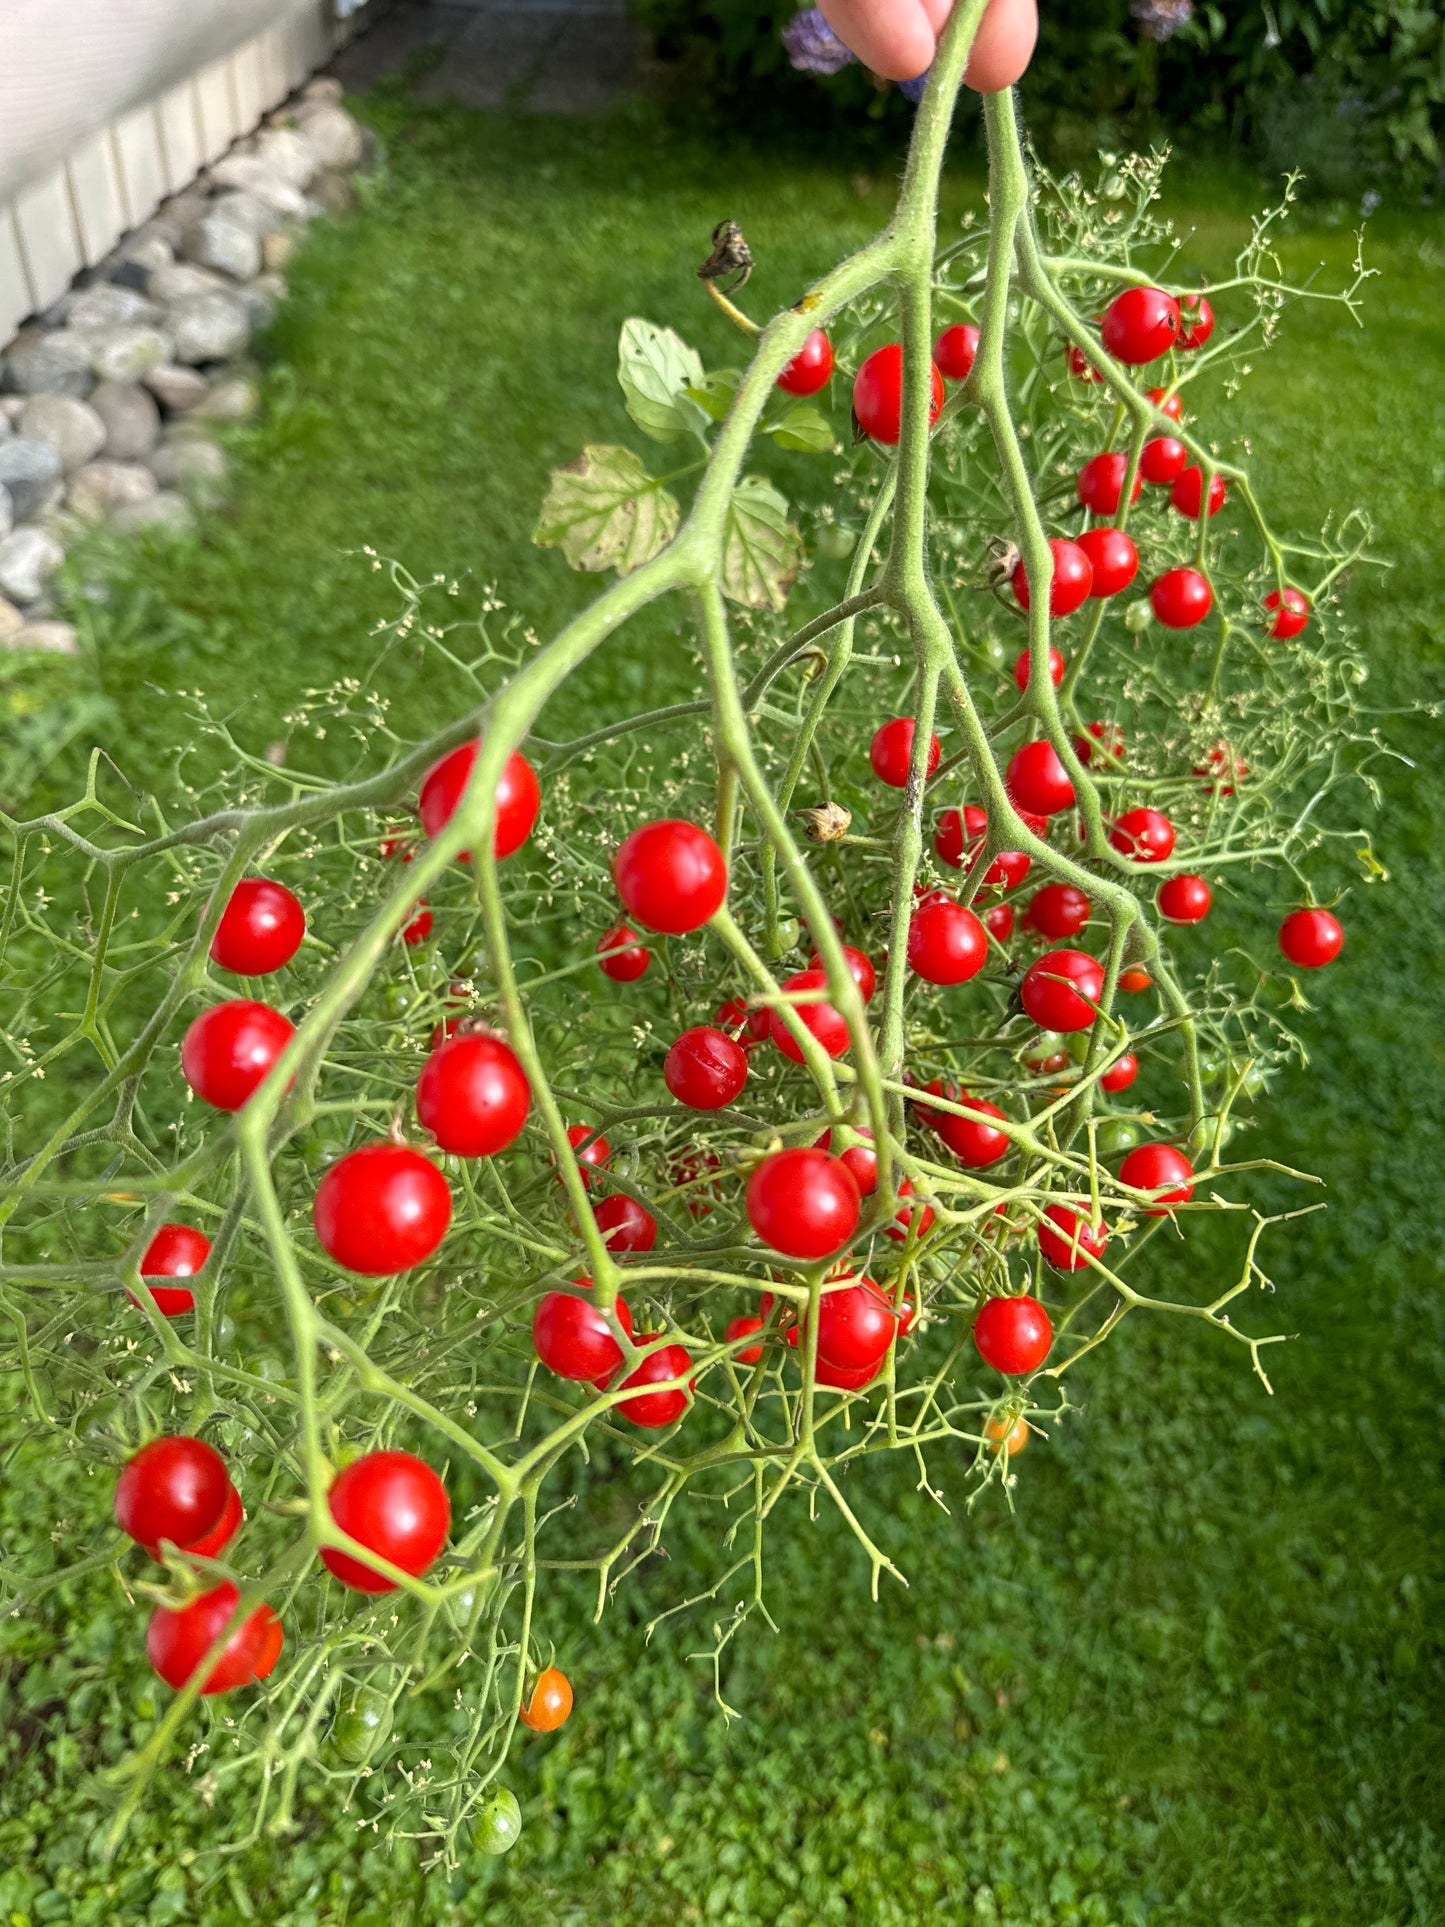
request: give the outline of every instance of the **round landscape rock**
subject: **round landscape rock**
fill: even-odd
[[[170,491],[161,491],[144,500],[124,504],[115,510],[111,518],[113,526],[118,530],[132,533],[160,530],[177,533],[188,532],[194,525],[194,512],[184,496]]]
[[[164,363],[146,371],[142,378],[143,386],[169,414],[184,414],[203,402],[209,392],[209,385],[204,377],[193,368],[173,363]]]
[[[50,445],[58,456],[62,472],[69,473],[95,458],[107,442],[106,422],[89,402],[73,397],[57,395],[40,395],[29,399],[19,419],[19,435]]]
[[[22,606],[39,600],[49,578],[64,562],[64,550],[51,534],[37,527],[20,527],[0,541],[0,591]]]
[[[145,457],[156,444],[160,434],[160,411],[154,396],[138,382],[102,382],[91,394],[88,404],[104,424],[105,438],[100,454],[112,461],[134,461]]]
[[[5,386],[21,396],[40,394],[69,395],[84,399],[94,385],[88,350],[82,340],[66,335],[27,329],[6,349],[4,369]]]
[[[181,251],[187,261],[229,276],[236,281],[248,281],[261,270],[260,245],[255,234],[227,215],[213,211],[186,229],[181,239]]]
[[[343,108],[331,101],[322,100],[308,103],[299,110],[296,117],[296,132],[316,157],[320,167],[331,170],[348,170],[359,165],[365,152],[362,129]]]
[[[146,501],[154,497],[159,485],[152,471],[139,461],[130,462],[107,459],[93,462],[78,470],[70,479],[66,494],[66,506],[72,514],[85,521],[98,521],[122,507]]]
[[[170,321],[174,342],[174,360],[188,365],[233,359],[243,352],[249,341],[251,324],[246,306],[233,294],[216,291],[178,302],[172,308]]]
[[[0,442],[0,483],[9,492],[15,520],[22,521],[42,512],[62,474],[60,457],[50,443],[16,434]]]
[[[87,348],[91,370],[99,381],[127,382],[136,380],[150,367],[163,363],[171,358],[171,344],[166,334],[153,326],[136,324],[116,324],[76,332]]]

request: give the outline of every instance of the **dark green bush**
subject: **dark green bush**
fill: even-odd
[[[1223,133],[1247,145],[1269,168],[1303,167],[1315,190],[1338,195],[1371,183],[1420,192],[1439,179],[1445,100],[1445,11],[1428,0],[1267,0],[1228,9],[1203,3],[1165,40],[1152,39],[1130,0],[1103,0],[1087,9],[1043,6],[1039,48],[1023,86],[1024,104],[1045,149],[1089,151],[1101,138],[1136,138],[1168,129]],[[790,0],[629,0],[688,101],[734,118],[787,119],[806,126],[847,125],[857,134],[860,117],[902,125],[911,111],[895,90],[880,91],[856,65],[828,81],[792,72],[780,36],[795,9]]]

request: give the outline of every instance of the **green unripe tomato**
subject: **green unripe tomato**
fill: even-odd
[[[1222,1083],[1229,1074],[1229,1062],[1226,1054],[1217,1048],[1210,1047],[1199,1050],[1198,1059],[1201,1078],[1205,1083]]]
[[[374,1688],[360,1687],[337,1713],[333,1722],[331,1737],[335,1751],[347,1764],[362,1765],[391,1732],[393,1721],[392,1708],[386,1696]]]
[[[801,925],[796,917],[779,918],[776,928],[777,955],[781,955],[797,947],[801,936]]]
[[[984,653],[990,663],[999,670],[1009,670],[1016,652],[1010,650],[1009,644],[1000,637],[990,636],[985,640],[983,647]]]
[[[278,1356],[270,1353],[264,1353],[253,1362],[250,1369],[256,1376],[270,1383],[284,1383],[289,1376],[287,1364]]]
[[[213,1332],[215,1345],[218,1351],[229,1351],[234,1344],[236,1333],[235,1321],[228,1314],[222,1313],[214,1322]]]
[[[1086,1030],[1072,1033],[1068,1036],[1067,1045],[1068,1054],[1076,1064],[1083,1065],[1088,1057],[1090,1044],[1091,1032]]]
[[[384,989],[382,999],[383,1011],[388,1018],[397,1019],[405,1015],[414,1002],[415,993],[409,984],[401,983],[389,983]]]
[[[1147,597],[1141,597],[1131,602],[1124,611],[1124,623],[1131,633],[1138,634],[1148,629],[1153,620],[1153,610]]]
[[[1099,1156],[1107,1160],[1118,1157],[1139,1144],[1142,1138],[1140,1127],[1132,1121],[1122,1118],[1107,1118],[1099,1124],[1095,1136],[1096,1147]]]
[[[836,524],[829,523],[821,526],[817,536],[817,547],[820,554],[829,559],[841,560],[850,555],[855,547],[857,538],[855,532]]]
[[[483,1854],[496,1856],[506,1853],[516,1844],[521,1832],[521,1810],[515,1795],[507,1788],[495,1785],[488,1790],[477,1808],[472,1831],[473,1845]]]
[[[1233,1134],[1234,1126],[1231,1119],[1217,1115],[1205,1116],[1191,1131],[1187,1141],[1191,1156],[1196,1162],[1202,1159],[1211,1161],[1221,1155]]]

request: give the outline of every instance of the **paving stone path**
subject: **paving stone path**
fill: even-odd
[[[404,0],[343,51],[330,69],[348,92],[365,89],[427,49],[440,48],[443,56],[417,88],[421,98],[455,100],[468,107],[489,108],[512,104],[550,114],[601,110],[637,84],[644,64],[644,39],[626,13],[624,0]]]

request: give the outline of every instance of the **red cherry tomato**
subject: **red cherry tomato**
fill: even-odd
[[[945,897],[922,904],[914,913],[909,926],[907,952],[909,965],[923,981],[936,985],[952,985],[972,980],[982,969],[987,959],[987,933],[972,910]]]
[[[669,934],[685,934],[703,926],[721,906],[727,894],[727,868],[721,851],[709,833],[688,821],[662,818],[637,828],[624,840],[613,861],[614,879],[625,908],[648,929]]]
[[[465,1032],[452,1037],[431,1053],[419,1074],[416,1096],[418,1118],[444,1151],[468,1158],[494,1155],[512,1144],[524,1128],[530,1109],[530,1084],[520,1063],[506,1040],[484,1032]]]
[[[539,1360],[557,1376],[573,1381],[605,1384],[623,1361],[622,1351],[604,1315],[590,1297],[575,1295],[592,1291],[589,1279],[577,1278],[571,1291],[548,1291],[539,1302],[533,1320],[533,1344]],[[617,1320],[630,1337],[633,1332],[633,1320],[625,1299],[619,1295],[615,1302]]]
[[[845,943],[842,947],[845,965],[857,986],[861,997],[865,1004],[871,1000],[876,987],[876,970],[870,959],[863,952]],[[809,970],[823,970],[822,954],[816,950],[809,956]]]
[[[849,1372],[877,1366],[885,1355],[898,1328],[898,1319],[892,1306],[871,1279],[851,1277],[825,1286],[818,1308],[817,1357],[826,1363]]]
[[[334,1524],[370,1550],[417,1578],[432,1565],[445,1543],[450,1525],[450,1506],[445,1487],[436,1473],[420,1459],[405,1451],[381,1449],[356,1458],[339,1473],[329,1489],[328,1504]],[[398,1583],[350,1554],[327,1546],[320,1550],[321,1562],[347,1587],[370,1595],[393,1591]]]
[[[246,878],[237,883],[223,912],[211,944],[210,956],[219,966],[234,973],[251,976],[267,974],[284,966],[293,957],[305,934],[305,915],[297,898],[282,885],[266,878]]]
[[[1092,582],[1092,567],[1085,551],[1074,540],[1050,537],[1052,564],[1048,613],[1053,618],[1065,617],[1080,608],[1090,594]],[[1031,606],[1026,566],[1021,559],[1013,571],[1011,583],[1020,605],[1026,610]]]
[[[1182,873],[1167,879],[1160,887],[1156,901],[1161,915],[1171,922],[1185,925],[1198,923],[1207,915],[1212,903],[1212,891],[1204,877],[1188,873]]]
[[[1119,988],[1125,992],[1135,993],[1148,990],[1151,986],[1151,979],[1147,970],[1137,966],[1122,970],[1118,980]]]
[[[608,1250],[618,1254],[639,1253],[651,1250],[656,1243],[657,1223],[652,1214],[636,1200],[623,1193],[616,1193],[601,1201],[594,1209],[594,1217]]]
[[[1215,316],[1211,304],[1203,294],[1182,296],[1179,306],[1181,323],[1176,346],[1183,351],[1192,351],[1204,346],[1212,334],[1215,326]]]
[[[1013,933],[1015,918],[1014,907],[1010,904],[1005,903],[992,906],[984,912],[984,922],[991,935],[1001,944],[1007,941]]]
[[[1278,590],[1272,591],[1263,599],[1263,607],[1275,615],[1268,632],[1275,639],[1289,639],[1299,634],[1307,625],[1311,611],[1310,601],[1300,590],[1287,586],[1282,593]]]
[[[1179,303],[1164,291],[1149,287],[1131,287],[1120,293],[1109,305],[1103,317],[1102,336],[1104,346],[1116,360],[1132,366],[1143,365],[1160,357],[1174,344],[1180,329]]]
[[[987,1100],[958,1093],[956,1100],[970,1112],[968,1118],[942,1112],[936,1114],[935,1127],[939,1135],[961,1164],[970,1169],[988,1168],[1005,1156],[1012,1147],[1009,1137],[987,1120],[992,1119],[1005,1120],[1005,1112]]]
[[[1114,848],[1139,863],[1152,863],[1167,860],[1174,850],[1176,838],[1173,826],[1168,817],[1158,810],[1140,807],[1123,812],[1113,823],[1109,831],[1109,841]]]
[[[834,1366],[820,1358],[815,1361],[815,1383],[823,1387],[853,1391],[863,1390],[879,1376],[881,1365],[866,1366],[855,1370]]]
[[[164,1224],[157,1229],[142,1258],[139,1269],[143,1278],[194,1277],[207,1263],[211,1247],[209,1239],[196,1228],[178,1224]],[[194,1294],[189,1288],[182,1286],[148,1285],[159,1312],[168,1317],[180,1315],[194,1308]]]
[[[718,1028],[702,1025],[683,1032],[671,1046],[664,1064],[664,1081],[670,1093],[681,1103],[696,1111],[714,1111],[728,1106],[741,1092],[747,1080],[748,1062],[744,1048]]]
[[[1056,1204],[1048,1207],[1037,1227],[1037,1238],[1042,1255],[1053,1269],[1070,1272],[1084,1268],[1090,1258],[1100,1258],[1109,1240],[1109,1232],[1102,1222],[1096,1228],[1088,1216],[1067,1205]]]
[[[919,1206],[905,1205],[895,1213],[894,1222],[883,1227],[886,1235],[894,1241],[903,1242],[911,1236],[922,1238],[932,1226],[935,1216],[931,1206],[925,1203]],[[913,1195],[912,1182],[905,1178],[898,1186],[898,1197],[903,1200]]]
[[[1177,511],[1192,519],[1199,519],[1204,495],[1203,472],[1198,466],[1187,466],[1173,482],[1170,500]],[[1223,505],[1228,493],[1226,479],[1217,472],[1211,476],[1208,489],[1207,512],[1212,518]]]
[[[1002,1452],[1010,1459],[1026,1449],[1031,1434],[1026,1418],[1021,1417],[1011,1422],[1005,1419],[991,1420],[986,1424],[984,1431],[990,1450],[997,1454]]]
[[[962,867],[966,837],[968,841],[970,873],[977,863],[987,826],[986,811],[974,805],[967,805],[961,813],[957,810],[945,810],[940,817],[935,837],[935,849],[940,859],[956,869]],[[1021,852],[1004,851],[996,854],[984,876],[984,887],[1016,888],[1026,877],[1031,867],[1031,857]],[[1047,820],[1036,820],[1028,824],[1037,834],[1047,834]]]
[[[1017,687],[1022,691],[1027,691],[1030,675],[1031,651],[1026,647],[1016,659],[1013,668],[1013,676]],[[1066,672],[1066,660],[1062,653],[1052,646],[1048,650],[1049,676],[1055,688],[1061,685]]]
[[[970,323],[952,324],[935,341],[933,359],[940,372],[947,380],[960,381],[967,379],[975,362],[979,340],[979,329]]]
[[[792,1009],[802,1025],[817,1041],[829,1057],[838,1057],[850,1047],[846,1020],[836,1008],[825,1000],[796,1003]],[[826,974],[819,968],[793,974],[779,988],[790,997],[827,991]],[[803,1053],[778,1011],[771,1011],[769,1015],[772,1040],[780,1052],[792,1062],[803,1062]]]
[[[1327,910],[1316,908],[1301,908],[1290,913],[1280,925],[1279,940],[1281,951],[1291,963],[1304,968],[1319,968],[1329,963],[1339,954],[1344,942],[1344,931],[1338,920]]]
[[[725,1329],[725,1338],[730,1344],[764,1328],[764,1318],[743,1314],[730,1320]],[[733,1354],[736,1364],[753,1366],[762,1358],[764,1346],[759,1343],[748,1346]]]
[[[1112,451],[1093,456],[1084,464],[1077,479],[1077,493],[1080,504],[1096,516],[1111,517],[1117,513],[1129,466],[1129,457],[1122,452]],[[1137,473],[1130,497],[1131,503],[1138,500],[1143,485]]]
[[[876,1189],[878,1162],[877,1151],[872,1148],[870,1132],[854,1126],[860,1135],[871,1141],[866,1145],[849,1145],[837,1154],[839,1160],[853,1175],[861,1195],[868,1196]],[[824,1151],[832,1151],[832,1132],[830,1127],[815,1143],[815,1148]]]
[[[813,329],[802,346],[777,379],[777,386],[788,394],[801,397],[811,396],[825,387],[833,372],[834,356],[829,337],[822,329]]]
[[[1127,1154],[1120,1165],[1119,1178],[1121,1183],[1132,1188],[1157,1194],[1157,1204],[1146,1211],[1148,1216],[1164,1216],[1167,1206],[1188,1201],[1193,1193],[1193,1167],[1189,1160],[1172,1145],[1155,1142],[1138,1146]]]
[[[1097,384],[1103,381],[1103,374],[1095,368],[1080,348],[1071,344],[1066,350],[1066,364],[1070,375],[1080,381]]]
[[[1052,1323],[1044,1306],[1030,1295],[1008,1297],[992,1297],[985,1300],[975,1319],[974,1340],[980,1355],[987,1365],[1009,1375],[1019,1375],[1033,1372],[1046,1358],[1052,1342]]]
[[[264,1003],[236,998],[203,1011],[190,1023],[181,1045],[182,1074],[196,1095],[215,1108],[227,1112],[239,1111],[275,1066],[295,1031],[289,1019]]]
[[[183,1549],[215,1528],[222,1517],[230,1484],[223,1459],[212,1446],[198,1438],[184,1435],[157,1438],[129,1458],[118,1479],[114,1497],[115,1521],[130,1537],[153,1553],[163,1539]]]
[[[815,1148],[797,1148],[776,1152],[762,1159],[751,1174],[746,1195],[746,1209],[751,1228],[763,1243],[791,1258],[814,1260],[831,1255],[853,1235],[860,1213],[860,1192],[853,1174],[842,1162]]]
[[[1088,558],[1092,572],[1090,598],[1102,600],[1117,594],[1134,580],[1138,569],[1138,552],[1132,537],[1123,530],[1111,527],[1097,527],[1080,534],[1078,544]]]
[[[1099,748],[1105,759],[1122,760],[1126,748],[1124,733],[1118,725],[1112,722],[1097,720],[1085,723],[1084,732],[1073,737],[1073,745],[1080,761],[1087,766],[1091,761],[1095,748]]]
[[[1041,739],[1024,745],[1011,756],[1006,772],[1006,785],[1011,799],[1016,807],[1047,817],[1073,805],[1075,796],[1073,784],[1051,743]]]
[[[1019,992],[1026,1012],[1042,1029],[1070,1033],[1090,1028],[1095,1020],[1096,1008],[1103,991],[1105,972],[1098,960],[1084,952],[1065,948],[1048,951],[1027,970]]]
[[[915,719],[899,717],[888,721],[877,730],[870,745],[870,761],[875,774],[883,783],[896,788],[904,788],[908,782],[916,724]],[[932,775],[940,762],[941,748],[937,735],[930,735],[925,774]]]
[[[634,982],[645,974],[651,962],[651,951],[638,939],[638,933],[625,923],[617,923],[605,932],[596,945],[600,968],[609,979],[618,982]]]
[[[1149,598],[1155,615],[1166,627],[1181,629],[1196,625],[1208,615],[1213,603],[1213,593],[1207,578],[1191,568],[1176,568],[1157,578],[1150,587]]]
[[[1230,773],[1229,767],[1232,762],[1232,773],[1236,781],[1242,781],[1248,774],[1248,765],[1241,759],[1232,757],[1229,745],[1221,743],[1212,747],[1208,753],[1205,764],[1193,766],[1193,774],[1208,779],[1202,786],[1207,792],[1228,796],[1235,794],[1235,783],[1221,781],[1222,774]]]
[[[720,1169],[720,1160],[714,1151],[704,1149],[692,1152],[676,1160],[671,1169],[671,1180],[674,1185],[686,1190],[686,1202],[691,1215],[701,1218],[710,1215],[717,1197],[717,1187],[711,1175]]]
[[[147,1632],[147,1653],[155,1672],[177,1691],[189,1681],[241,1602],[239,1588],[226,1581],[179,1609],[161,1606],[154,1611]],[[261,1603],[238,1625],[207,1673],[199,1691],[207,1697],[268,1677],[280,1655],[283,1634],[280,1623],[270,1606]]]
[[[1091,912],[1090,898],[1080,889],[1072,884],[1052,883],[1042,887],[1031,899],[1025,914],[1025,922],[1045,938],[1059,940],[1076,935],[1087,923]]]
[[[1188,464],[1188,450],[1183,442],[1174,437],[1156,437],[1145,443],[1141,453],[1140,474],[1144,481],[1156,486],[1168,486],[1176,480]]]
[[[858,370],[853,388],[853,411],[860,429],[865,436],[888,446],[896,445],[900,438],[903,356],[902,344],[890,343],[869,355]],[[930,426],[936,421],[945,399],[943,378],[937,366],[930,362]]]
[[[1177,392],[1170,392],[1160,386],[1146,391],[1148,399],[1160,413],[1170,420],[1177,423],[1182,420],[1183,406],[1182,396]]]
[[[313,1201],[313,1220],[320,1244],[335,1261],[350,1270],[368,1276],[391,1275],[424,1262],[441,1244],[451,1221],[452,1201],[446,1179],[431,1161],[406,1145],[375,1143],[345,1154],[327,1169]]]
[[[1100,1077],[1100,1085],[1106,1092],[1117,1093],[1130,1087],[1136,1079],[1139,1067],[1136,1055],[1131,1052],[1120,1056]]]
[[[425,900],[420,900],[415,907],[418,913],[403,927],[401,934],[404,941],[410,946],[414,947],[424,942],[431,934],[434,921],[432,912],[427,906]]]
[[[555,1667],[548,1667],[538,1677],[527,1705],[519,1711],[520,1720],[532,1730],[544,1733],[554,1731],[561,1727],[570,1715],[574,1703],[572,1687],[565,1674]]]
[[[593,1128],[583,1125],[575,1125],[567,1128],[566,1134],[568,1142],[576,1155],[584,1188],[590,1188],[592,1171],[605,1165],[610,1156],[611,1145],[604,1135],[594,1133]]]
[[[540,809],[541,793],[535,772],[520,752],[513,752],[504,766],[495,791],[494,855],[500,861],[521,847],[530,836]],[[419,796],[419,813],[428,838],[435,838],[452,818],[466,789],[481,745],[478,741],[463,744],[438,761],[424,777]],[[458,853],[462,862],[471,861],[470,850]]]
[[[221,1515],[214,1526],[207,1531],[178,1549],[197,1557],[216,1559],[239,1531],[245,1516],[239,1493],[228,1478],[226,1497]],[[159,1548],[146,1547],[153,1558],[160,1560]]]
[[[616,1407],[620,1416],[645,1429],[661,1429],[674,1423],[685,1411],[695,1381],[689,1379],[687,1390],[681,1387],[657,1391],[642,1390]],[[623,1382],[623,1388],[655,1386],[683,1376],[692,1364],[690,1353],[680,1344],[673,1343],[662,1347],[647,1356]],[[645,1336],[639,1344],[650,1342]]]

